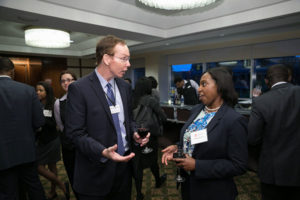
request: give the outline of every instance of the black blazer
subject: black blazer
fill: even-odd
[[[43,114],[40,102],[33,87],[14,81],[7,77],[0,77],[0,142],[0,170],[8,169],[14,166],[35,161],[36,160],[35,135],[35,130],[43,125],[45,120]]]
[[[285,186],[300,186],[300,160],[299,158],[300,150],[300,87],[289,83],[285,83],[274,87],[269,91],[261,96],[253,99],[252,110],[249,121],[249,127],[248,125],[249,134],[248,138],[251,145],[261,144],[261,149],[259,161],[259,177],[263,183]]]
[[[190,199],[195,200],[201,199],[218,200],[222,199],[227,200],[236,199],[237,191],[233,178],[235,176],[243,174],[246,170],[247,166],[248,153],[247,148],[247,123],[245,118],[230,107],[224,103],[207,126],[207,131],[208,141],[203,143],[197,144],[195,146],[192,156],[196,161],[196,166],[195,170],[191,172],[189,179],[189,193]],[[201,104],[193,107],[190,117],[181,130],[180,141],[180,145],[183,146],[183,139],[184,133],[187,128],[194,120],[205,106]]]
[[[80,79],[69,86],[68,92],[66,118],[65,126],[66,132],[66,136],[70,138],[75,147],[76,153],[74,179],[74,188],[76,192],[88,195],[103,196],[110,192],[113,182],[116,170],[117,163],[102,157],[102,151],[106,148],[117,144],[117,133],[115,129],[111,113],[103,89],[95,72],[92,73]],[[119,89],[122,100],[124,110],[126,134],[127,134],[126,138],[129,145],[131,143],[134,125],[132,121],[131,95],[132,91],[129,84],[124,81],[124,80],[116,78],[116,83]]]

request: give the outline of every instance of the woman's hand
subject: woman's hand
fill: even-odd
[[[166,148],[162,150],[163,155],[162,156],[162,164],[168,165],[168,161],[173,159],[173,153],[177,152],[178,147],[176,146],[178,145],[171,145]]]
[[[149,142],[150,136],[151,135],[149,131],[147,135],[145,138],[140,137],[138,133],[136,132],[135,131],[133,137],[135,141],[135,142],[140,144],[141,147],[145,145]]]
[[[176,163],[177,167],[183,168],[186,171],[191,171],[195,170],[195,163],[196,165],[195,159],[191,157],[187,154],[185,154],[185,157],[187,158],[175,158],[173,159],[177,164]]]

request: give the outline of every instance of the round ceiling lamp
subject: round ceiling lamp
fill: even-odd
[[[68,32],[60,30],[45,28],[38,28],[34,27],[30,28],[25,29],[25,43],[30,46],[46,48],[65,48],[70,46],[70,35]]]
[[[218,0],[139,0],[139,1],[147,6],[156,8],[160,9],[171,10],[178,10],[191,9],[199,7],[203,7],[213,3]]]

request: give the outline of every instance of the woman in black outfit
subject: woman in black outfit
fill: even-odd
[[[70,194],[69,193],[68,183],[64,183],[58,179],[57,172],[57,168],[56,164],[60,159],[60,142],[56,128],[56,124],[53,112],[53,107],[55,99],[53,94],[53,90],[49,84],[45,82],[39,82],[36,86],[36,90],[38,97],[43,105],[43,111],[46,122],[40,129],[37,133],[37,152],[38,168],[38,172],[47,179],[51,181],[51,188],[50,195],[48,199],[53,199],[57,197],[56,189],[56,185],[65,193],[66,199],[69,199]],[[46,165],[49,165],[47,170]]]
[[[65,70],[60,73],[60,83],[62,88],[65,92],[65,93],[61,98],[56,100],[54,106],[54,114],[57,126],[58,126],[60,133],[61,144],[62,150],[63,161],[71,186],[73,185],[73,180],[75,161],[75,151],[74,147],[71,143],[66,137],[65,134],[65,130],[64,126],[65,122],[65,114],[67,98],[67,94],[69,85],[73,82],[77,80],[76,76],[73,72]],[[76,193],[74,192],[74,193],[76,197]]]
[[[151,136],[148,144],[146,145],[153,149],[152,153],[144,154],[142,152],[143,148],[137,145],[133,145],[133,150],[136,155],[133,160],[134,164],[134,177],[136,186],[137,196],[136,200],[142,200],[144,197],[141,192],[143,176],[143,169],[150,167],[151,171],[155,178],[156,184],[156,188],[159,188],[166,179],[166,175],[165,174],[160,177],[159,171],[159,167],[157,162],[158,156],[158,145],[157,136],[161,135],[159,128],[155,130],[150,130]],[[143,77],[136,82],[133,98],[133,109],[137,108],[139,104],[145,105],[151,108],[156,115],[159,120],[158,121],[166,121],[166,116],[159,104],[159,103],[155,98],[151,96],[152,86],[151,80],[145,77]],[[157,127],[161,126],[158,123]]]

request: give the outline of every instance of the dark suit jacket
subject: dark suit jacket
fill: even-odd
[[[37,97],[36,93],[33,87],[14,81],[12,79],[5,77],[0,77],[0,149],[0,170],[7,169],[17,165],[32,162],[36,160],[35,141],[35,130],[44,124],[44,118],[41,104]]]
[[[103,89],[95,72],[92,73],[75,82],[70,85],[68,90],[67,107],[65,129],[66,127],[66,136],[70,138],[74,145],[76,150],[74,181],[74,187],[75,191],[81,194],[100,196],[104,196],[111,190],[116,170],[117,163],[106,159],[102,155],[102,151],[106,148],[117,144],[117,133],[115,129],[111,113]],[[126,138],[130,145],[132,138],[133,129],[131,109],[131,95],[132,91],[129,84],[120,79],[116,78],[116,83],[119,89],[123,104],[125,119],[125,125],[127,136]]]
[[[287,83],[273,87],[269,92],[268,92],[259,97],[255,98],[252,105],[252,111],[250,116],[248,129],[249,133],[249,143],[254,145],[257,144],[262,144],[259,162],[259,177],[263,183],[287,186],[300,186],[300,158],[299,160],[300,151],[300,87]]]
[[[203,143],[197,144],[195,146],[192,156],[196,161],[196,166],[195,170],[191,172],[189,186],[190,199],[203,199],[218,200],[223,199],[225,200],[234,199],[237,194],[237,192],[233,177],[242,174],[246,171],[248,155],[247,146],[247,124],[245,118],[224,103],[207,126],[207,131],[208,141]],[[183,136],[185,131],[198,115],[205,106],[200,104],[193,107],[190,117],[181,130],[180,141],[180,145],[183,146]]]

